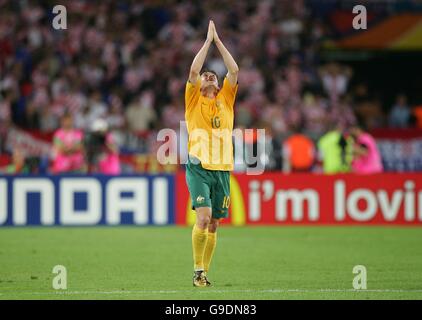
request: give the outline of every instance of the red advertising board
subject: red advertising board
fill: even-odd
[[[422,174],[417,173],[409,174],[389,173],[370,175],[355,175],[351,174],[335,175],[299,174],[266,173],[257,176],[242,174],[233,174],[231,180],[231,201],[230,216],[222,223],[230,223],[234,225],[253,224],[259,225],[264,224],[290,225],[295,224],[337,224],[375,224],[422,225]],[[190,206],[189,194],[186,185],[184,172],[178,172],[176,179],[176,224],[192,224],[195,218]]]

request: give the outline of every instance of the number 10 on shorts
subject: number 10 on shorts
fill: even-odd
[[[223,202],[222,204],[222,208],[224,209],[228,209],[230,204],[230,197],[228,196],[224,196]]]

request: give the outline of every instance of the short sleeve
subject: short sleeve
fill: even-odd
[[[221,90],[222,95],[223,95],[227,102],[230,107],[233,107],[234,105],[236,95],[238,87],[238,84],[234,85],[234,86],[230,84],[230,83],[226,76],[224,79],[223,86]]]
[[[185,91],[185,105],[186,109],[190,109],[190,108],[194,107],[199,98],[200,94],[200,79],[198,78],[197,82],[193,84],[189,81],[187,81]]]
[[[112,133],[110,132],[109,131],[106,135],[106,143],[109,144],[114,144],[115,142],[115,140]]]
[[[60,130],[59,130],[55,132],[53,136],[53,144],[56,145],[60,145],[62,144],[61,133],[60,135]]]

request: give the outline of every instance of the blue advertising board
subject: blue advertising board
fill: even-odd
[[[39,225],[43,226],[56,225],[62,226],[105,225],[165,225],[174,223],[174,177],[170,175],[151,175],[89,176],[67,175],[65,176],[0,176],[0,226],[26,226]]]

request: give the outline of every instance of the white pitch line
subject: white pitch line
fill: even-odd
[[[407,293],[422,293],[422,289],[366,289],[362,290],[350,289],[264,289],[260,290],[246,289],[236,289],[232,290],[216,289],[210,289],[202,290],[192,289],[190,290],[126,290],[104,291],[64,291],[42,292],[7,292],[9,293],[0,292],[0,296],[6,296],[12,294],[35,295],[110,295],[117,294],[115,295],[148,294],[167,294],[190,293],[208,294],[209,293],[340,293]]]

